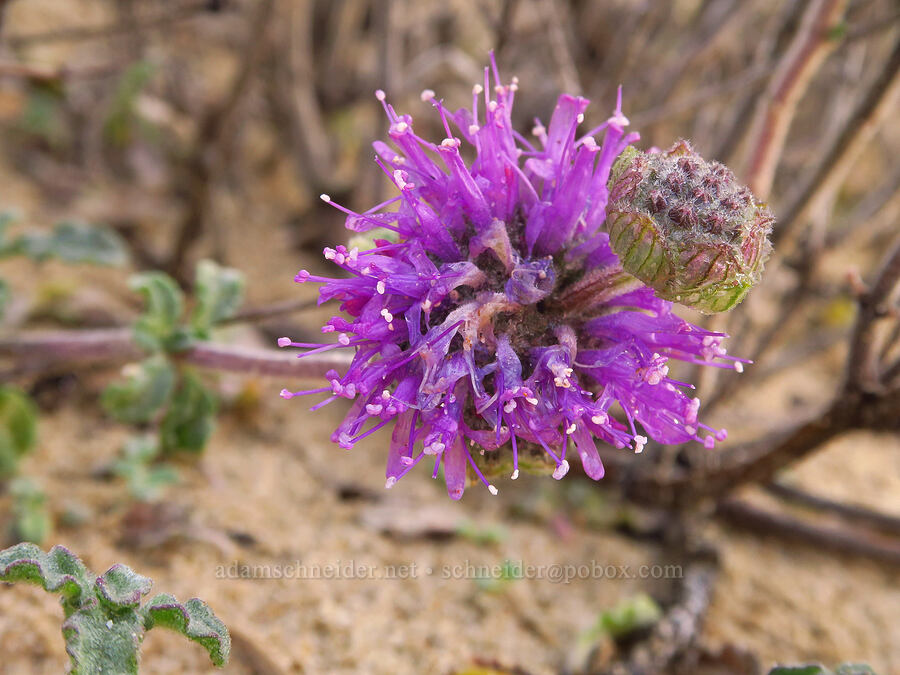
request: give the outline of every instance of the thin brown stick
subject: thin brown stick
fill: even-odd
[[[695,467],[691,470],[679,469],[662,476],[657,473],[626,475],[621,479],[626,495],[637,501],[660,506],[680,508],[693,505],[704,499],[720,500],[740,485],[770,482],[780,470],[818,450],[827,442],[850,430],[897,431],[899,422],[896,411],[900,409],[900,389],[885,394],[857,391],[846,391],[823,413],[789,430],[731,448],[718,455],[711,455],[706,466]]]
[[[880,214],[894,203],[900,204],[900,163],[898,163],[884,181],[874,190],[868,193],[846,217],[841,219],[839,226],[827,234],[825,246],[830,249],[834,249],[852,237],[857,240],[869,237],[881,224]]]
[[[261,0],[251,21],[246,40],[245,57],[229,91],[222,101],[205,115],[199,124],[193,153],[186,163],[186,190],[188,198],[187,210],[178,228],[175,245],[166,266],[168,271],[179,279],[185,278],[182,272],[189,249],[202,233],[211,208],[212,190],[217,163],[215,150],[218,145],[230,137],[231,125],[236,110],[243,99],[269,45],[265,32],[273,14],[274,0]]]
[[[0,61],[0,77],[9,77],[23,79],[41,83],[54,83],[62,81],[83,80],[94,78],[102,78],[121,74],[121,64],[100,64],[88,66],[82,66],[76,69],[65,66],[57,67],[44,66],[37,64],[29,64],[10,61]]]
[[[6,61],[0,61],[0,77],[13,77],[31,80],[39,82],[52,82],[63,78],[64,72],[62,69],[47,66],[35,65]]]
[[[900,9],[886,15],[870,21],[850,26],[847,31],[844,37],[844,43],[850,43],[868,37],[872,34],[895,28],[900,22]]]
[[[74,42],[86,40],[107,38],[115,35],[131,33],[134,29],[134,24],[130,22],[117,22],[106,25],[89,27],[72,27],[56,29],[29,34],[11,35],[5,37],[1,40],[14,49],[18,49],[35,44],[44,44],[56,42]],[[175,10],[168,12],[144,20],[139,24],[142,31],[164,28],[171,24],[194,16],[206,10],[209,4],[208,0],[189,3]]]
[[[267,95],[276,126],[283,135],[295,161],[295,165],[303,180],[315,194],[324,189],[334,190],[337,184],[331,147],[321,106],[316,89],[316,70],[314,62],[313,39],[316,28],[314,20],[314,4],[309,0],[286,3],[283,10],[288,20],[276,27],[278,50],[271,54],[270,63],[273,73],[267,80]]]
[[[855,530],[851,531],[845,528],[813,524],[790,516],[763,509],[739,499],[728,499],[718,506],[717,513],[735,526],[752,530],[764,535],[774,535],[788,538],[792,542],[802,541],[820,548],[840,553],[856,555],[894,565],[900,565],[900,542],[895,539]]]
[[[569,17],[567,3],[561,3],[554,0],[543,0],[542,9],[548,28],[548,42],[563,90],[574,93],[584,93],[582,88],[575,61],[570,47],[572,40],[568,39],[567,32]]]
[[[891,534],[900,536],[900,517],[888,515],[865,507],[842,503],[818,496],[792,486],[779,482],[774,482],[766,485],[764,489],[771,494],[783,500],[809,508],[836,514],[844,520],[873,528]]]
[[[887,257],[870,289],[859,298],[859,308],[851,339],[845,374],[845,390],[850,392],[875,390],[879,385],[878,361],[875,349],[875,334],[874,325],[877,319],[885,315],[888,309],[886,304],[890,295],[900,279],[900,239],[898,239],[892,251]]]
[[[314,355],[300,359],[296,353],[234,347],[205,342],[201,342],[176,356],[185,362],[196,366],[216,370],[281,378],[323,378],[327,372],[333,369],[345,368],[349,363],[348,355],[341,353]]]
[[[697,107],[734,91],[741,91],[762,80],[768,73],[769,69],[766,64],[754,64],[743,71],[734,75],[730,75],[722,81],[697,89],[690,94],[673,101],[667,101],[657,106],[629,115],[631,123],[634,127],[643,129],[660,121],[677,117],[682,114],[696,112]]]
[[[817,268],[818,256],[816,251],[811,251],[801,257],[798,283],[789,294],[779,302],[778,314],[773,318],[757,338],[748,357],[754,364],[758,364],[792,320],[796,320],[804,315],[801,312],[812,288],[813,277]],[[721,380],[722,384],[706,399],[705,408],[708,413],[716,408],[741,386],[746,386],[748,380],[759,370],[752,367],[744,378],[732,378]],[[747,339],[738,341],[733,347],[737,353],[745,354],[743,343]]]
[[[275,302],[265,305],[244,308],[235,313],[232,317],[223,321],[224,324],[258,321],[303,311],[317,307],[318,303],[318,299],[298,299]]]
[[[671,672],[675,662],[689,650],[699,637],[712,596],[713,589],[718,573],[717,563],[713,554],[698,555],[694,554],[683,567],[682,577],[678,582],[677,595],[674,602],[655,626],[647,638],[632,649],[627,659],[598,670],[588,671],[596,675],[649,675],[655,673]]]
[[[754,117],[748,142],[749,158],[744,176],[753,192],[762,200],[768,199],[777,167],[791,123],[795,115],[797,106],[813,77],[836,44],[830,33],[842,18],[848,0],[816,0],[810,3],[803,17],[801,25],[790,47],[780,62]]]
[[[0,338],[0,356],[13,357],[17,363],[33,364],[44,369],[51,369],[63,363],[112,362],[134,361],[144,354],[134,341],[131,329],[112,329],[114,330],[25,332],[8,338]],[[349,364],[349,356],[342,352],[315,354],[298,360],[297,353],[221,345],[211,342],[199,342],[173,356],[184,362],[204,368],[283,378],[321,378],[328,370],[344,368]]]
[[[853,161],[892,112],[896,113],[895,103],[900,93],[900,40],[898,40],[884,66],[859,104],[824,154],[812,176],[790,200],[780,216],[778,225],[773,233],[773,242],[777,245],[784,242],[802,221],[805,214],[820,198],[824,193],[835,188],[837,183],[851,167]]]
[[[886,368],[883,376],[883,380],[886,385],[893,387],[900,386],[900,358],[898,360]]]

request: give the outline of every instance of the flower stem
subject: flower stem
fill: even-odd
[[[44,371],[65,363],[82,362],[119,362],[139,359],[143,353],[133,339],[131,329],[76,331],[31,331],[0,339],[0,357],[13,357],[16,365],[26,372]],[[202,341],[175,355],[180,361],[205,368],[283,378],[320,378],[330,369],[345,367],[349,364],[349,355],[341,353],[327,353],[298,360],[294,354],[263,349],[251,349]]]

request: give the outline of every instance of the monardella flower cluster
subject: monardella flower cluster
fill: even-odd
[[[768,250],[765,237],[772,219],[728,177],[707,180],[721,170],[678,147],[654,160],[628,147],[639,135],[626,133],[620,94],[614,114],[600,127],[579,135],[588,100],[561,95],[547,127],[536,121],[534,145],[511,127],[511,111],[518,83],[503,84],[493,63],[493,88],[486,68],[484,85],[474,87],[472,107],[451,113],[428,91],[422,93],[439,114],[447,136],[437,145],[415,134],[411,116],[398,114],[377,91],[388,117],[391,145],[375,142],[376,160],[400,195],[361,214],[346,209],[348,230],[368,235],[372,249],[325,248],[325,257],[343,271],[338,278],[322,278],[300,270],[295,281],[320,283],[320,302],[339,298],[344,316],[335,316],[321,329],[337,338],[325,344],[296,343],[282,337],[278,345],[310,349],[301,356],[338,348],[355,350],[346,373],[329,372],[329,386],[311,391],[283,391],[281,396],[328,394],[314,409],[341,397],[354,401],[332,439],[346,449],[389,424],[392,429],[386,475],[388,488],[424,460],[431,460],[435,478],[442,469],[450,497],[460,499],[470,475],[497,492],[487,477],[549,464],[555,479],[565,476],[574,450],[588,476],[598,480],[604,473],[596,442],[640,452],[650,437],[663,444],[696,440],[710,449],[726,435],[698,421],[699,400],[686,393],[692,385],[669,378],[669,360],[742,370],[742,361],[726,355],[721,334],[694,326],[672,313],[671,286],[690,287],[694,275],[699,298],[738,295],[714,290],[738,274],[754,276]],[[696,230],[701,219],[724,254],[683,271],[685,232],[671,225],[679,219]],[[611,247],[607,208],[612,190],[616,239]],[[646,182],[665,180],[674,174],[680,182],[666,192]],[[729,303],[710,300],[699,308],[714,311]],[[648,229],[658,214],[667,220],[648,237]],[[709,181],[710,202],[693,190]],[[756,224],[736,223],[742,208]],[[718,208],[726,198],[735,202],[731,210]],[[754,244],[741,243],[749,230]],[[686,155],[692,166],[679,168]]]

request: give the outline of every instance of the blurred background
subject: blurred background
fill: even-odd
[[[484,673],[619,672],[762,673],[775,663],[866,661],[879,673],[900,673],[900,441],[897,434],[900,343],[895,292],[870,308],[866,294],[898,236],[900,169],[900,8],[890,0],[811,1],[741,0],[443,0],[0,0],[0,211],[9,213],[8,233],[44,243],[0,259],[3,305],[0,377],[27,395],[38,415],[35,447],[0,482],[0,528],[4,546],[28,537],[71,547],[97,572],[120,560],[156,580],[156,590],[206,599],[234,633],[231,673]],[[393,195],[373,160],[371,141],[386,138],[387,122],[373,91],[382,88],[398,111],[412,113],[420,136],[443,138],[438,118],[419,97],[430,88],[453,109],[467,105],[493,48],[503,78],[519,77],[514,120],[526,136],[538,116],[546,122],[561,91],[591,98],[585,129],[606,120],[623,85],[623,109],[646,149],[687,137],[702,156],[727,163],[776,214],[775,254],[761,285],[741,307],[725,317],[682,316],[732,334],[728,352],[757,361],[744,375],[684,372],[699,385],[708,424],[728,427],[733,447],[812,420],[845,394],[857,416],[799,450],[774,487],[744,486],[730,501],[652,497],[653,485],[716,463],[700,448],[650,448],[638,459],[649,478],[628,492],[634,462],[625,462],[599,486],[577,474],[559,483],[538,478],[503,484],[499,500],[474,487],[455,505],[424,471],[412,473],[388,494],[382,490],[387,437],[376,436],[350,453],[330,444],[341,403],[314,414],[276,396],[289,380],[232,374],[201,376],[215,403],[201,452],[136,451],[133,439],[158,428],[159,419],[119,420],[99,400],[135,351],[48,361],[14,348],[29,331],[114,331],[133,323],[143,304],[127,281],[136,271],[163,270],[191,297],[198,260],[240,270],[246,283],[244,305],[213,337],[240,348],[267,348],[282,334],[312,341],[334,309],[310,306],[316,289],[292,283],[298,269],[325,270],[321,247],[348,241],[341,214],[318,199],[320,194],[361,211]],[[444,579],[437,570],[460,564],[687,565],[670,540],[685,525],[718,560],[715,574],[700,576],[702,607],[661,631],[684,593],[677,579],[578,578],[562,585],[505,570]],[[0,587],[0,673],[57,673],[66,663],[55,601],[36,589]],[[374,566],[417,564],[413,579],[268,580],[216,578],[218,565],[289,565],[353,562]],[[211,672],[203,651],[168,634],[147,638],[144,673]],[[87,252],[73,257],[59,223],[85,223],[76,242]],[[850,540],[831,530],[850,523],[875,529]]]

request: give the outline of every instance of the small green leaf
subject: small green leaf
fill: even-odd
[[[495,575],[490,573],[486,576],[476,576],[473,581],[480,590],[490,593],[500,593],[506,590],[509,585],[513,582],[523,578],[523,572],[520,566],[513,561],[506,559],[498,572],[500,573]]]
[[[204,646],[216,667],[227,663],[230,651],[230,637],[227,629],[204,602],[195,598],[181,604],[169,594],[156,595],[143,609],[139,607],[141,597],[149,591],[152,582],[124,565],[116,564],[99,578],[94,577],[76,556],[58,545],[46,553],[33,544],[23,543],[0,552],[0,582],[23,581],[39,585],[49,591],[60,592],[64,597],[63,607],[67,618],[62,627],[67,651],[71,658],[70,673],[78,675],[94,675],[98,673],[129,675],[138,673],[139,649],[147,630],[157,625],[168,627]]]
[[[97,597],[107,608],[115,610],[126,608],[136,608],[140,603],[141,598],[148,593],[152,585],[152,580],[136,573],[128,566],[121,564],[115,564],[96,580]]]
[[[9,241],[6,237],[6,233],[10,225],[20,218],[19,214],[14,211],[6,210],[8,211],[0,211],[0,254],[1,256],[10,245]]]
[[[135,337],[139,344],[148,349],[153,350],[165,349],[177,336],[178,326],[184,307],[184,299],[182,291],[171,277],[162,272],[155,271],[136,275],[130,279],[129,285],[132,290],[139,292],[144,296],[146,311],[135,324]]]
[[[178,473],[172,466],[165,464],[152,464],[159,457],[159,447],[157,439],[152,434],[130,438],[123,448],[123,457],[116,462],[113,467],[114,473],[127,481],[130,492],[134,498],[140,501],[149,502],[158,499],[166,487],[178,481]]]
[[[0,319],[2,319],[4,315],[6,307],[8,304],[11,296],[11,292],[9,286],[5,280],[0,279]]]
[[[49,592],[60,592],[72,606],[93,596],[92,579],[82,562],[73,554],[62,546],[54,546],[48,553],[44,553],[37,545],[30,543],[21,543],[0,552],[0,581],[11,582],[23,581],[41,586]]]
[[[210,260],[202,260],[197,265],[195,286],[196,304],[191,316],[191,326],[195,334],[202,339],[208,339],[211,328],[217,323],[232,316],[236,311],[242,302],[245,283],[244,276],[239,270],[222,267]]]
[[[32,401],[24,394],[15,388],[7,386],[0,386],[0,479],[6,478],[15,473],[19,460],[34,447],[36,440],[37,411]]]
[[[51,236],[52,253],[61,260],[68,263],[86,263],[111,266],[119,266],[128,262],[127,245],[115,231],[107,227],[74,222],[63,222],[56,225]]]
[[[130,423],[148,423],[170,398],[175,382],[175,370],[169,361],[162,355],[157,355],[137,364],[132,364],[126,368],[126,381],[111,383],[103,392],[101,402],[107,413],[117,420]]]
[[[154,65],[146,61],[138,61],[127,68],[121,76],[104,122],[104,135],[109,142],[118,147],[124,147],[132,141],[139,121],[137,114],[136,104],[139,96],[151,79],[155,71]]]
[[[459,537],[480,545],[488,545],[501,543],[507,538],[507,533],[505,529],[498,525],[481,526],[475,521],[471,520],[467,520],[459,524],[456,532]]]
[[[20,131],[39,138],[52,148],[59,148],[65,145],[69,138],[70,132],[65,123],[65,115],[63,111],[64,95],[59,89],[48,84],[32,88],[29,94],[21,115],[16,125]]]
[[[163,626],[178,632],[206,648],[214,665],[221,666],[227,662],[230,654],[231,640],[226,626],[212,611],[206,603],[196,598],[191,599],[182,605],[171,594],[159,594],[150,600],[141,611],[144,617],[144,624],[147,630],[157,626]]]
[[[622,637],[637,630],[654,625],[661,618],[663,614],[661,609],[654,599],[645,593],[639,593],[633,597],[625,599],[614,607],[601,613],[597,625],[597,629],[615,639]]]
[[[130,464],[137,463],[147,464],[155,460],[159,455],[159,449],[157,439],[151,434],[131,437],[125,443],[123,447],[123,461],[130,463]]]
[[[130,675],[138,673],[139,650],[144,634],[141,618],[133,611],[125,612],[110,617],[95,605],[80,609],[72,614],[61,627],[66,643],[66,650],[70,655],[72,663],[69,673],[73,675],[93,675],[103,673],[110,673],[116,675]]]
[[[846,663],[838,666],[835,671],[835,675],[876,675],[873,669],[869,666],[865,664]]]
[[[160,427],[161,447],[164,453],[183,451],[194,453],[202,452],[215,426],[215,417],[217,406],[217,400],[214,394],[204,386],[196,375],[186,372],[181,385],[175,394]]]
[[[847,21],[842,20],[827,28],[826,36],[828,40],[838,42],[845,38],[850,27]]]
[[[128,261],[127,248],[122,239],[112,230],[103,226],[72,222],[64,222],[56,225],[51,233],[29,232],[22,235],[14,242],[17,251],[39,262],[55,257],[63,262],[75,264],[84,263],[113,266],[122,265]]]
[[[26,478],[17,478],[10,485],[10,492],[13,498],[13,530],[18,540],[40,544],[46,539],[52,526],[51,518],[46,505],[46,496],[39,486],[31,480]]]

